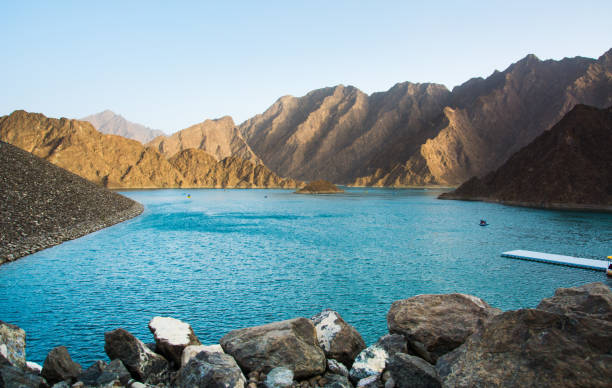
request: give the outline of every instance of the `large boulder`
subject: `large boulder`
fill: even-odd
[[[117,330],[105,333],[105,344],[104,348],[106,353],[111,360],[119,359],[135,379],[142,382],[153,385],[167,382],[169,377],[169,365],[167,360],[162,356],[151,351],[145,344],[130,333],[123,329],[115,329]]]
[[[355,358],[362,350],[366,348],[364,340],[355,328],[344,321],[338,313],[330,309],[326,309],[311,318],[315,326],[319,345],[323,350],[328,359],[334,359],[340,361],[348,368],[350,368]]]
[[[442,386],[440,378],[434,366],[422,359],[418,357],[402,353],[398,353],[389,359],[386,369],[389,373],[393,381],[395,388],[441,388]]]
[[[596,282],[577,287],[569,288],[558,288],[553,297],[543,299],[537,307],[537,309],[563,314],[585,314],[591,317],[605,320],[612,321],[612,290],[607,286],[600,282]]]
[[[203,351],[209,352],[213,352],[224,353],[224,352],[221,346],[217,344],[213,345],[191,345],[186,347],[183,351],[181,358],[181,367],[185,366],[189,361],[199,353]]]
[[[156,351],[165,356],[168,360],[172,361],[175,365],[181,365],[181,356],[185,347],[192,345],[199,345],[201,344],[190,325],[177,319],[169,317],[155,317],[150,321],[148,326],[154,337],[156,345]]]
[[[404,337],[397,334],[390,334],[382,337],[374,344],[359,353],[354,362],[349,374],[352,381],[356,383],[366,378],[373,376],[378,376],[383,372],[390,357],[398,353],[407,353],[407,345]]]
[[[230,355],[217,352],[210,352],[202,351],[194,357],[183,367],[178,371],[175,382],[175,386],[180,387],[209,388],[244,388],[246,380],[242,372],[236,362]]]
[[[80,375],[82,369],[80,365],[72,360],[66,347],[62,346],[59,346],[52,349],[48,354],[44,362],[41,374],[49,384],[54,384],[63,381],[75,382],[77,377]]]
[[[5,388],[13,387],[24,388],[48,388],[49,386],[43,377],[26,371],[7,362],[8,363],[0,363],[0,387]]]
[[[25,368],[26,364],[26,353],[25,349],[26,345],[26,334],[24,330],[15,325],[0,321],[0,355],[2,355],[12,364],[20,368]]]
[[[389,332],[404,335],[412,351],[430,363],[434,364],[440,356],[458,347],[474,332],[493,317],[501,312],[499,309],[493,308],[481,299],[470,295],[456,293],[441,295],[420,295],[404,300],[397,301],[393,303],[387,315],[387,320]]]
[[[612,322],[583,316],[570,316],[534,309],[524,309],[516,311],[509,311],[497,316],[468,339],[462,346],[440,358],[436,366],[445,386],[460,387],[488,386],[503,387],[518,387],[522,386],[539,387],[609,387],[612,380],[612,357],[610,353],[612,346]]]
[[[283,366],[292,370],[297,379],[313,376],[323,373],[326,368],[326,360],[324,352],[318,345],[315,327],[309,319],[303,317],[254,327],[246,328],[232,331],[225,335],[220,341],[223,350],[234,357],[242,369],[247,373],[254,371],[262,371],[266,373],[276,367]]]

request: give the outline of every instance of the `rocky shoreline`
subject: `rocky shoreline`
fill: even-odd
[[[332,310],[325,310],[310,318],[299,318],[231,331],[220,339],[219,344],[203,345],[189,324],[170,317],[154,317],[148,324],[156,343],[146,344],[122,328],[105,333],[105,351],[111,362],[99,361],[85,369],[72,360],[66,348],[60,345],[50,351],[42,367],[26,360],[26,334],[21,328],[0,321],[0,387],[128,387],[132,388],[153,387],[311,388],[320,387],[332,388],[485,387],[539,387],[574,386],[607,387],[612,379],[610,356],[612,349],[612,290],[602,283],[591,283],[579,287],[558,289],[552,297],[543,299],[536,308],[502,312],[477,297],[465,294],[421,295],[394,302],[387,313],[388,333],[368,347],[355,329]]]
[[[122,195],[112,192],[7,143],[0,142],[0,221],[0,265],[71,239],[74,239],[137,216],[143,212],[142,205]]]

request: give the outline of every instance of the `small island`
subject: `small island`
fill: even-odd
[[[318,180],[316,181],[312,181],[302,188],[296,191],[295,193],[300,194],[333,194],[342,193],[345,191],[339,188],[331,182],[324,180]]]

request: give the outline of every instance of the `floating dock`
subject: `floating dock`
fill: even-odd
[[[573,267],[602,271],[606,271],[610,262],[603,260],[597,260],[552,254],[521,250],[512,250],[514,251],[503,252],[500,256],[516,259],[526,260]]]

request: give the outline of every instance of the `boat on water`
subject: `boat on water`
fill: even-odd
[[[487,220],[481,219],[479,225],[482,226],[486,226],[490,225],[485,221]]]

